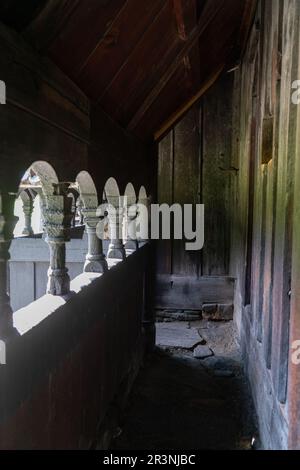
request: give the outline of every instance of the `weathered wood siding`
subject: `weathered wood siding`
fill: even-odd
[[[150,192],[151,166],[154,167],[155,158],[151,158],[152,148],[144,145],[114,122],[97,106],[63,73],[49,60],[38,54],[15,32],[0,23],[0,79],[6,83],[7,103],[0,106],[0,190],[17,191],[21,177],[34,161],[44,160],[52,164],[61,181],[74,181],[79,171],[84,169],[90,171],[101,194],[106,179],[112,175],[120,182],[123,190],[128,182],[132,180],[138,190],[143,183]]]
[[[7,189],[15,191],[23,174],[35,160],[45,160],[52,164],[58,173],[61,180],[76,177],[76,172],[88,165],[88,148],[90,128],[90,103],[83,93],[63,74],[51,63],[35,54],[33,50],[15,33],[0,24],[0,79],[6,83],[7,97],[7,104],[1,105],[0,114],[0,126],[1,130],[0,147],[0,184],[2,190]]]
[[[201,203],[205,205],[205,243],[202,251],[185,251],[185,240],[160,241],[158,245],[157,264],[158,268],[157,289],[157,307],[186,308],[200,309],[203,301],[224,303],[233,301],[233,280],[228,278],[229,272],[229,257],[231,222],[231,176],[235,171],[231,164],[231,143],[233,75],[228,73],[207,94],[200,103],[194,106],[187,114],[161,142],[159,148],[158,189],[158,202],[170,204],[177,203],[181,205]]]
[[[256,19],[242,64],[235,74],[233,153],[232,157],[239,170],[233,182],[235,204],[231,250],[231,274],[237,278],[235,301],[236,320],[240,333],[242,347],[256,405],[263,445],[269,449],[300,448],[299,417],[299,390],[295,390],[300,371],[293,366],[290,359],[292,341],[299,339],[299,312],[296,308],[300,285],[297,267],[299,260],[299,245],[295,245],[300,227],[296,207],[298,199],[295,164],[299,165],[299,106],[292,104],[292,81],[299,79],[300,5],[299,0],[267,0],[259,2]]]

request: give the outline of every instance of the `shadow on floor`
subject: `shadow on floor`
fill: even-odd
[[[192,349],[188,350],[171,348],[160,345],[152,356],[148,359],[135,384],[126,413],[120,426],[120,434],[113,443],[113,449],[125,450],[186,450],[251,449],[251,442],[256,430],[253,410],[247,384],[242,372],[241,365],[235,355],[215,356],[200,360],[193,357]]]

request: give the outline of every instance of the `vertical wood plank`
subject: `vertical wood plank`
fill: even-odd
[[[289,430],[288,443],[290,449],[300,450],[300,401],[299,397],[300,383],[300,366],[293,359],[293,354],[297,351],[293,347],[294,343],[300,340],[300,239],[300,200],[299,196],[300,192],[300,105],[294,106],[293,112],[297,114],[296,118],[295,147],[295,168],[294,177],[295,185],[294,190],[293,213],[293,233],[291,279],[290,335],[289,342],[290,351],[289,358],[288,392],[289,414]],[[295,39],[299,57],[300,31],[300,3],[298,2],[296,7],[297,17],[297,23]],[[300,77],[300,62],[298,58],[298,71],[295,64],[295,77]]]
[[[227,75],[211,89],[203,101],[203,186],[202,190],[205,207],[205,246],[203,252],[203,275],[228,275],[229,267],[230,223],[231,206],[230,195],[231,172],[235,171],[231,166],[231,139],[225,137],[231,135],[232,115],[232,99],[233,79],[232,75]]]
[[[263,346],[265,359],[267,368],[271,368],[272,340],[273,310],[272,296],[273,296],[274,279],[273,275],[275,258],[274,257],[276,216],[277,178],[278,165],[279,125],[280,101],[280,85],[281,65],[279,57],[282,39],[282,10],[283,4],[277,0],[272,3],[271,13],[272,23],[271,33],[272,35],[272,47],[269,53],[270,62],[269,67],[272,72],[270,79],[272,83],[271,92],[270,89],[266,99],[265,113],[274,114],[273,150],[272,160],[268,167],[267,211],[267,233],[265,257],[264,282],[263,317]]]
[[[171,205],[173,202],[173,188],[174,166],[174,132],[172,129],[167,136],[160,142],[159,147],[158,176],[158,203],[161,204],[165,203]],[[160,274],[172,274],[172,240],[159,240],[157,244],[157,272]]]
[[[199,135],[199,106],[195,105],[175,128],[174,143],[174,201],[183,207],[186,204],[193,204],[194,207],[199,201],[199,180],[200,176],[199,159],[200,142]],[[182,274],[193,277],[197,277],[198,269],[199,251],[185,251],[185,240],[173,240],[173,274],[178,275]]]
[[[284,3],[283,22],[284,20],[281,94],[279,155],[276,212],[275,257],[276,261],[274,265],[274,283],[276,287],[273,291],[273,321],[272,344],[272,373],[274,385],[278,399],[283,404],[286,400],[288,365],[290,304],[289,293],[291,286],[291,255],[292,233],[292,199],[293,191],[295,142],[296,122],[296,112],[295,107],[291,107],[291,89],[290,85],[295,72],[293,68],[297,67],[296,74],[298,70],[297,61],[298,48],[291,47],[295,40],[296,16],[296,1],[290,1]]]

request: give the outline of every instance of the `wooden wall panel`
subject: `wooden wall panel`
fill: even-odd
[[[240,108],[233,111],[240,117],[234,119],[239,131],[233,133],[239,135],[239,170],[237,182],[233,185],[236,215],[235,219],[241,223],[232,233],[232,247],[237,247],[236,252],[232,250],[231,273],[237,277],[235,300],[236,321],[240,330],[242,348],[256,406],[263,446],[272,449],[300,448],[299,417],[299,375],[291,362],[292,340],[298,340],[299,332],[296,310],[298,285],[297,255],[296,244],[298,229],[296,206],[298,175],[295,171],[295,161],[297,157],[299,134],[299,106],[293,105],[291,83],[299,78],[300,68],[299,59],[300,35],[299,20],[300,3],[295,0],[267,0],[259,2],[256,18],[243,61],[236,77],[240,82],[240,87],[234,92],[240,96]],[[251,203],[251,192],[246,190],[250,181],[248,169],[252,160],[255,170],[253,198],[254,203],[252,218],[249,209]],[[247,302],[241,280],[246,272],[252,271],[250,294]],[[245,232],[251,236],[251,257],[247,256],[247,244],[245,249]],[[253,121],[256,127],[253,133]]]
[[[173,201],[179,204],[183,207],[186,204],[195,204],[200,203],[200,187],[201,181],[200,168],[200,153],[201,149],[200,145],[199,126],[200,111],[198,106],[192,108],[179,124],[174,128],[174,169],[173,182],[174,190]],[[185,251],[185,240],[173,240],[173,268],[172,273],[176,275],[184,275],[196,278],[199,271],[199,251]]]
[[[52,164],[60,180],[73,181],[80,170],[89,170],[94,179],[101,195],[106,179],[112,176],[116,177],[123,191],[129,180],[133,182],[137,190],[143,184],[150,193],[153,184],[151,172],[155,164],[155,155],[151,155],[152,147],[143,144],[115,123],[100,109],[92,103],[81,90],[50,61],[39,55],[17,34],[0,23],[0,60],[1,80],[5,80],[7,93],[7,105],[1,106],[0,123],[0,160],[0,190],[16,191],[23,174],[35,160],[44,160]],[[65,6],[69,13],[70,7],[69,2],[63,2]]]
[[[188,276],[162,276],[158,276],[157,283],[156,308],[191,309],[199,310],[203,304],[211,303],[214,304],[228,304],[232,303],[234,288],[234,279],[229,277],[213,276],[204,276],[198,279],[192,278]]]
[[[81,169],[87,168],[88,162],[88,150],[90,127],[90,103],[84,94],[50,62],[36,55],[32,49],[19,36],[0,24],[0,59],[1,79],[5,81],[7,94],[7,104],[1,106],[0,123],[1,132],[0,147],[1,162],[0,169],[0,185],[2,190],[17,191],[20,180],[24,173],[35,160],[44,160],[52,164],[61,180],[73,180]]]
[[[202,281],[212,276],[212,285],[217,275],[224,280],[229,275],[229,259],[230,237],[232,211],[231,190],[232,173],[236,173],[237,169],[233,169],[231,163],[232,104],[233,82],[233,75],[226,75],[220,80],[200,103],[193,106],[185,116],[161,142],[159,147],[158,202],[171,204],[176,203],[181,205],[203,203],[205,207],[205,237],[204,248],[199,251],[185,251],[185,240],[159,241],[157,252],[157,271],[160,278],[157,283],[157,306],[171,307],[183,305],[187,308],[202,308],[200,300],[206,296],[211,300],[215,298],[216,303],[223,298],[221,284],[215,283],[215,293],[208,292],[208,284]],[[233,289],[227,297],[230,303],[233,299]],[[196,285],[201,293],[191,294]],[[175,292],[175,280],[179,294]],[[188,282],[192,289],[187,288]]]
[[[203,262],[202,271],[204,275],[228,275],[229,263],[230,231],[230,220],[231,208],[230,189],[231,173],[236,171],[231,166],[231,138],[232,112],[232,93],[233,79],[232,75],[227,75],[210,90],[203,100],[203,141],[202,200],[205,205],[205,247],[203,251]]]
[[[52,164],[61,180],[75,180],[76,176],[81,169],[86,169],[88,162],[88,146],[47,122],[38,118],[31,113],[9,104],[5,104],[1,109],[0,120],[1,135],[0,146],[1,163],[0,170],[0,184],[2,189],[6,188],[8,184],[11,191],[17,191],[21,179],[27,169],[34,161],[41,160],[45,160]]]
[[[288,364],[290,303],[289,292],[291,288],[291,256],[292,234],[292,203],[294,184],[295,135],[296,127],[296,107],[291,104],[291,97],[290,86],[293,77],[298,70],[297,48],[290,47],[298,38],[296,34],[296,2],[291,1],[284,4],[283,19],[283,29],[282,68],[284,72],[281,82],[279,128],[279,148],[276,208],[274,282],[276,287],[273,291],[273,312],[272,365],[272,372],[274,383],[278,398],[283,404],[286,400]]]
[[[289,399],[289,439],[288,444],[290,449],[295,449],[300,450],[300,402],[299,398],[300,382],[300,367],[294,356],[299,359],[298,349],[299,352],[300,328],[300,227],[300,200],[299,196],[300,192],[300,106],[294,106],[292,112],[295,125],[295,149],[295,166],[294,179],[295,185],[294,190],[293,213],[291,216],[293,220],[293,231],[292,238],[293,242],[292,251],[291,283],[290,330],[290,335],[289,344],[290,344],[289,357],[288,395]],[[295,54],[295,58],[298,50],[298,58],[299,56],[300,32],[299,17],[300,19],[300,5],[298,1],[297,8],[297,13],[296,28],[298,39]],[[300,63],[298,59],[298,70],[295,62],[293,69],[294,77],[300,77]]]
[[[173,192],[174,162],[174,133],[172,130],[162,141],[160,144],[158,168],[158,202],[172,205],[174,197]],[[171,240],[160,240],[157,244],[157,269],[160,274],[172,274],[172,261],[173,245]]]

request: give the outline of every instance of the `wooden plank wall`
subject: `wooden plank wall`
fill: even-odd
[[[37,160],[45,160],[55,168],[61,181],[74,181],[79,171],[84,169],[91,171],[101,195],[107,177],[114,176],[121,184],[122,191],[130,180],[134,182],[137,192],[142,183],[150,193],[153,182],[151,171],[154,163],[152,148],[139,141],[110,119],[100,108],[90,101],[78,87],[48,59],[40,55],[15,32],[0,23],[0,79],[6,83],[7,97],[7,104],[0,106],[0,190],[17,191],[20,179],[31,164]]]
[[[158,191],[158,202],[170,204],[177,203],[181,205],[203,203],[205,207],[205,242],[204,249],[200,251],[186,251],[183,240],[160,241],[158,245],[157,258],[158,283],[157,292],[157,307],[198,309],[205,300],[211,303],[233,302],[233,280],[228,278],[232,202],[231,184],[232,174],[236,171],[232,168],[231,161],[232,108],[233,74],[226,74],[207,94],[200,103],[195,105],[164,139],[159,146]]]
[[[7,104],[1,106],[0,113],[0,127],[1,131],[0,148],[0,180],[1,188],[16,191],[21,177],[30,165],[37,160],[46,160],[54,166],[61,179],[69,180],[75,177],[79,170],[88,166],[88,149],[90,126],[89,100],[72,82],[51,63],[35,54],[33,50],[17,34],[0,24],[0,78],[6,83],[7,97]]]
[[[290,372],[294,384],[299,383],[299,374],[290,371],[291,336],[290,321],[294,324],[293,333],[297,332],[296,310],[291,310],[291,298],[294,303],[300,286],[293,277],[297,275],[297,257],[300,251],[293,241],[293,235],[297,237],[299,225],[295,211],[295,201],[298,197],[295,186],[295,166],[299,136],[299,106],[292,104],[292,81],[299,79],[300,3],[296,0],[265,0],[259,2],[256,19],[244,58],[235,78],[236,88],[234,100],[234,124],[233,143],[238,138],[238,144],[234,148],[233,160],[238,161],[239,171],[233,184],[235,205],[234,229],[232,233],[230,273],[237,278],[235,298],[236,321],[240,331],[241,341],[258,415],[262,440],[265,448],[300,448],[299,420],[297,425],[294,415],[289,414],[289,409],[294,409],[299,419],[299,395],[287,380]],[[251,166],[255,169],[251,178]],[[295,275],[292,269],[295,264]],[[293,293],[292,285],[296,286]]]

